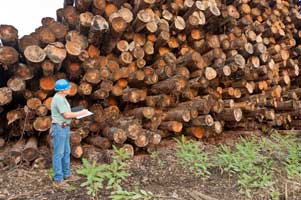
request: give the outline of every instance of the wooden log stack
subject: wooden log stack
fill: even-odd
[[[113,144],[121,148],[125,147],[131,154],[138,150],[152,151],[163,138],[184,134],[200,139],[216,136],[226,130],[241,131],[277,129],[301,129],[300,121],[301,95],[299,69],[301,50],[301,16],[297,10],[297,6],[288,0],[279,0],[275,1],[259,0],[224,1],[220,0],[178,0],[170,2],[155,0],[116,1],[96,0],[91,1],[73,0],[65,0],[62,8],[57,9],[57,19],[46,17],[41,20],[41,26],[28,35],[18,38],[18,30],[10,25],[0,25],[0,114],[0,149],[11,148],[7,151],[13,159],[13,164],[24,160],[31,163],[36,159],[35,166],[45,166],[48,154],[43,145],[47,143],[45,138],[51,125],[50,106],[56,80],[65,78],[71,81],[72,87],[69,99],[72,106],[82,105],[95,113],[92,117],[73,121],[71,139],[72,155],[77,158],[96,152],[95,148],[105,150],[110,149]],[[10,147],[10,140],[15,144]]]

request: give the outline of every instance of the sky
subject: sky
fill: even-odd
[[[41,19],[44,17],[52,17],[56,20],[56,9],[63,7],[63,0],[0,0],[1,4],[0,9],[0,24],[8,24],[13,26],[18,29],[19,38],[34,31],[37,27],[41,26]]]

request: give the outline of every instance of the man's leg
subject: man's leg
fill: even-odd
[[[70,127],[68,126],[63,129],[64,130],[64,134],[66,137],[64,141],[64,146],[65,146],[64,150],[65,148],[64,155],[62,161],[63,161],[62,165],[63,167],[63,171],[64,177],[69,177],[71,175],[70,164]]]
[[[54,181],[55,181],[59,182],[65,180],[62,178],[64,178],[62,166],[62,161],[64,154],[64,150],[65,146],[64,143],[66,136],[62,133],[62,129],[61,127],[57,125],[53,125],[52,128],[52,137],[53,149],[52,162],[54,174]]]

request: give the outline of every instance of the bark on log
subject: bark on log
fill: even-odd
[[[7,46],[17,47],[18,37],[18,31],[14,26],[8,25],[2,25],[4,24],[0,25],[0,38],[2,45]]]
[[[176,133],[180,133],[183,127],[183,124],[181,122],[175,121],[168,121],[166,122],[162,122],[159,127],[159,129],[171,131]]]
[[[19,53],[12,47],[6,46],[2,46],[4,47],[0,47],[0,63],[4,65],[2,66],[4,69],[8,69],[8,65],[9,66],[18,62],[19,58]]]
[[[22,152],[24,148],[25,144],[25,140],[23,139],[19,140],[18,140],[12,147],[9,152],[10,158],[10,162],[15,165],[21,162],[22,158]]]
[[[111,147],[111,143],[108,138],[106,138],[99,136],[90,136],[85,139],[89,144],[92,144],[97,147],[103,149],[109,149]]]
[[[22,155],[23,159],[27,161],[28,162],[30,162],[36,159],[39,155],[38,147],[38,143],[37,138],[33,137],[30,137],[26,143],[23,150]]]
[[[40,131],[41,132],[49,130],[51,126],[51,117],[47,116],[43,117],[38,117],[34,120],[33,125],[33,126],[36,131]]]
[[[106,127],[103,131],[102,133],[104,136],[112,141],[117,144],[122,144],[126,141],[127,137],[127,136],[126,132],[122,129],[114,127]]]

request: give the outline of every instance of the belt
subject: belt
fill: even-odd
[[[63,124],[53,123],[52,124],[61,126],[62,128],[66,128],[64,127],[69,126],[66,122],[61,123]]]

